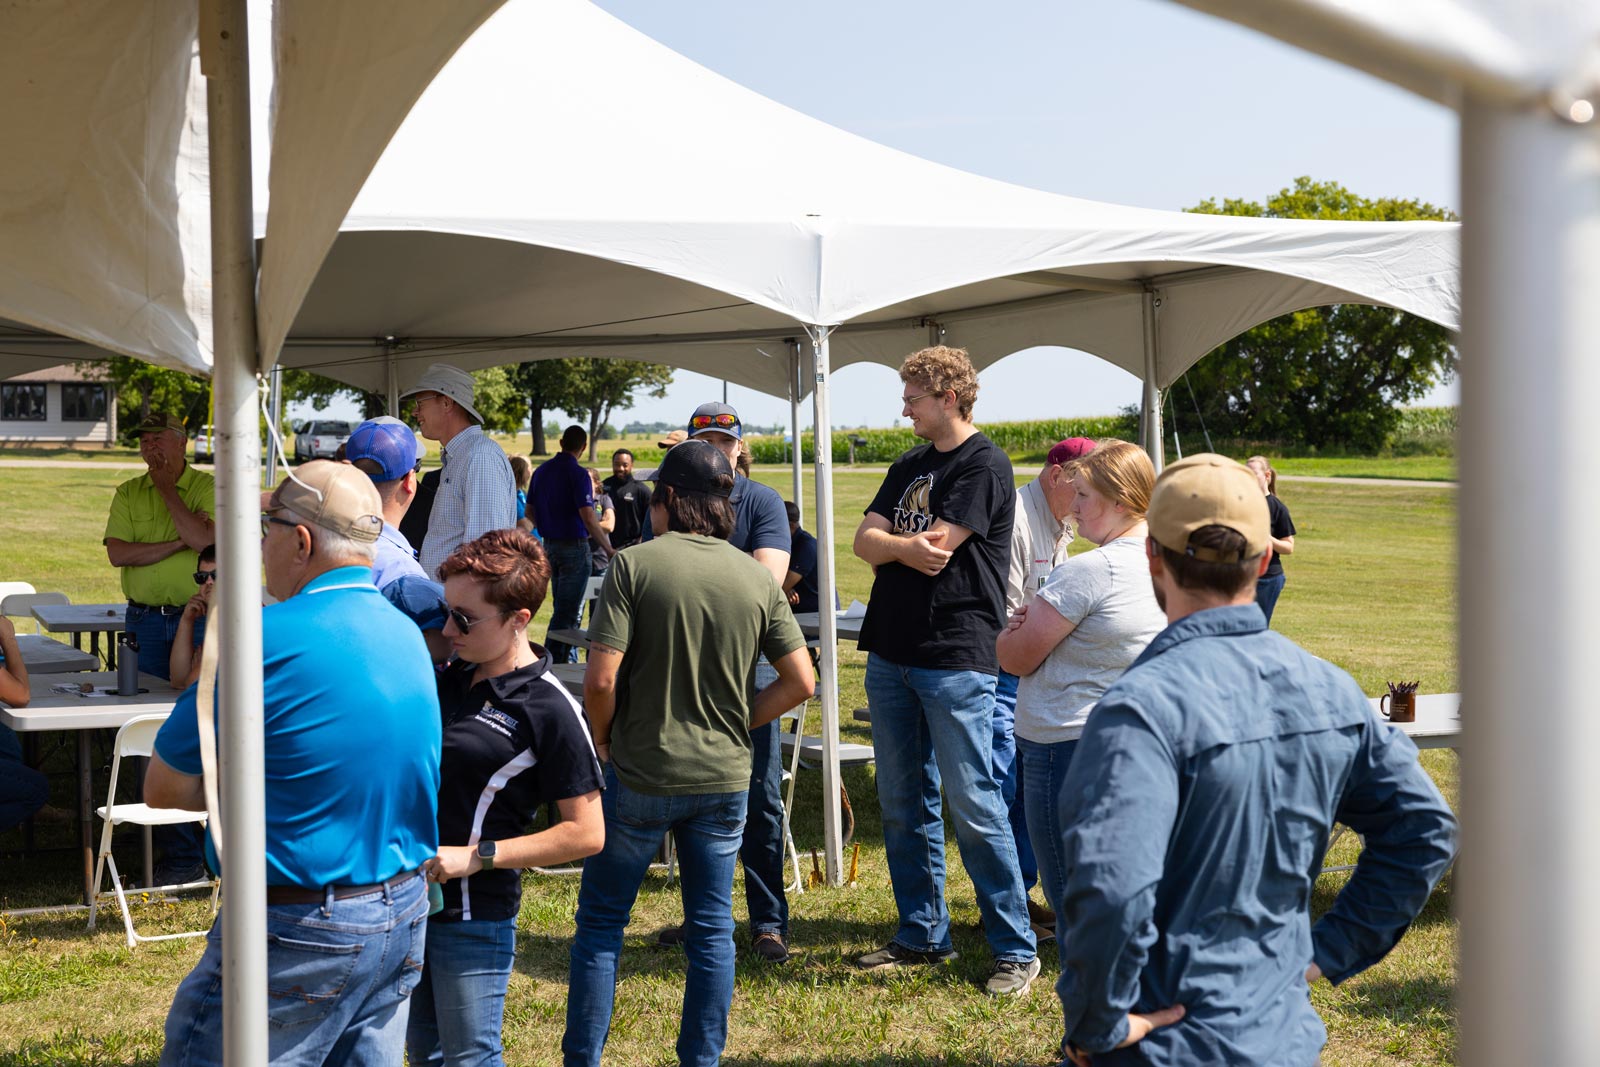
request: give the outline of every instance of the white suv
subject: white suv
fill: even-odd
[[[296,462],[322,458],[333,458],[337,451],[347,440],[352,430],[350,422],[337,420],[311,420],[300,425],[294,440],[294,458]]]

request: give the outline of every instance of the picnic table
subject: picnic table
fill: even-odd
[[[48,632],[73,634],[74,647],[81,649],[82,634],[90,634],[90,653],[99,657],[99,634],[124,631],[127,607],[125,603],[104,604],[37,605],[31,608],[32,615]],[[115,640],[109,640],[104,658],[109,669],[115,669]]]
[[[837,636],[839,640],[859,640],[864,616],[847,616],[842,613],[836,613]],[[819,612],[797,612],[794,617],[804,636],[809,640],[817,640],[820,636],[821,620]]]
[[[138,676],[141,693],[129,696],[115,695],[116,672],[81,672],[70,676],[30,674],[30,704],[24,708],[13,708],[0,701],[0,722],[21,734],[36,731],[70,731],[76,734],[78,813],[84,862],[83,881],[83,908],[92,901],[95,848],[93,834],[93,789],[90,733],[97,729],[117,729],[133,718],[145,715],[170,713],[179,693],[165,680],[142,673]],[[73,685],[74,693],[55,692],[55,686]],[[77,691],[84,683],[93,686],[93,693]]]
[[[100,664],[96,656],[41,634],[17,634],[16,638],[24,665],[30,674],[58,674],[96,670]]]

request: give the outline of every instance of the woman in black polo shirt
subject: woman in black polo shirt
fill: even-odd
[[[1296,529],[1288,509],[1276,495],[1276,473],[1265,456],[1256,455],[1249,458],[1246,465],[1255,474],[1268,503],[1272,546],[1272,557],[1267,570],[1257,581],[1256,600],[1270,626],[1276,603],[1287,580],[1280,559],[1294,552]]]
[[[527,641],[526,630],[547,592],[550,570],[541,545],[527,533],[503,528],[461,546],[440,566],[450,616],[443,629],[457,657],[438,677],[444,736],[438,804],[439,852],[425,865],[429,879],[443,884],[444,909],[428,919],[426,965],[412,1002],[406,1042],[410,1064],[503,1064],[501,1034],[504,998],[512,965],[523,868],[559,864],[597,853],[604,843],[600,769],[581,707],[549,672],[551,661],[544,649]],[[553,801],[562,820],[544,831],[524,833],[538,808]]]

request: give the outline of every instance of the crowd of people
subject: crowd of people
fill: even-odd
[[[775,491],[751,479],[737,410],[704,403],[667,440],[658,470],[635,472],[632,452],[617,450],[609,479],[581,465],[587,433],[570,426],[555,457],[534,468],[484,435],[469,374],[439,363],[410,392],[420,437],[439,442],[442,467],[422,477],[423,440],[395,417],[364,421],[346,441],[344,460],[302,463],[262,502],[262,553],[270,604],[263,612],[270,1054],[274,1062],[497,1064],[524,870],[583,860],[561,1053],[568,1064],[599,1064],[610,1029],[624,928],[647,869],[670,831],[682,872],[683,920],[656,935],[686,955],[679,1062],[716,1064],[726,1040],[734,981],[733,873],[743,864],[750,952],[775,966],[792,956],[784,885],[778,718],[814,695],[813,661],[793,614],[819,610],[815,539]],[[903,362],[901,411],[922,443],[895,460],[866,510],[852,545],[874,574],[861,640],[887,863],[898,919],[888,939],[857,962],[868,971],[937,966],[955,957],[945,893],[947,808],[992,956],[985,991],[1023,997],[1040,972],[1039,945],[1057,943],[1063,1062],[1315,1063],[1324,1036],[1305,987],[1369,968],[1396,943],[1454,856],[1456,822],[1403,734],[1374,715],[1353,679],[1267,629],[1296,533],[1267,461],[1191,455],[1157,476],[1145,452],[1123,441],[1062,440],[1020,489],[1008,458],[973,422],[978,379],[965,351],[935,345]],[[104,541],[121,574],[141,669],[184,690],[159,736],[142,790],[154,807],[205,808],[195,679],[215,584],[211,477],[184,462],[182,424],[157,417],[137,427],[147,472],[117,488]],[[169,1011],[163,1064],[221,1062],[220,926]],[[1335,821],[1364,835],[1364,858],[1330,909],[1313,925],[1309,892]],[[548,596],[552,631],[576,631],[592,578],[602,582],[589,624],[581,704],[551,672],[579,651],[570,641],[529,642],[528,627]],[[184,884],[222,863],[208,839],[166,837],[157,882]],[[0,618],[0,700],[26,694],[26,673],[9,624]]]

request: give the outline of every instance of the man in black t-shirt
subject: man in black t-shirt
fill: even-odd
[[[611,497],[616,513],[616,525],[610,536],[613,548],[619,550],[638,542],[644,525],[649,521],[650,486],[633,478],[634,457],[630,450],[625,448],[614,451],[612,458],[613,475],[602,483],[605,493]]]
[[[914,353],[901,365],[903,411],[917,436],[930,443],[909,450],[893,464],[855,536],[854,553],[874,567],[874,584],[859,647],[869,653],[865,682],[871,718],[887,857],[900,923],[888,946],[861,958],[860,966],[872,970],[941,962],[954,957],[944,893],[944,831],[938,796],[941,783],[952,811],[963,861],[974,885],[995,966],[985,988],[993,995],[1025,996],[1040,969],[1016,849],[992,761],[994,699],[997,670],[995,639],[1002,626],[1015,493],[1010,459],[971,423],[978,379],[965,350],[937,346]]]

